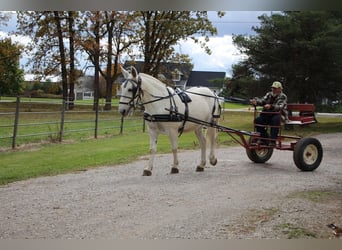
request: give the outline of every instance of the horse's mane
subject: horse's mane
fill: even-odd
[[[151,86],[152,86],[157,89],[161,91],[165,91],[167,85],[158,79],[154,77],[151,75],[144,73],[139,73],[139,75],[142,79],[142,85],[146,86],[147,88]]]

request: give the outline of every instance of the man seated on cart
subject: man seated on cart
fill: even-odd
[[[287,118],[287,96],[283,92],[283,88],[281,82],[275,80],[271,87],[272,91],[266,93],[266,95],[262,98],[254,98],[249,102],[255,106],[263,106],[263,109],[259,116],[255,119],[256,129],[260,134],[262,138],[269,138],[267,131],[267,125],[270,125],[271,129],[270,130],[270,140],[259,141],[258,143],[262,143],[267,144],[270,146],[275,146],[279,131],[279,129],[281,118],[284,122]]]

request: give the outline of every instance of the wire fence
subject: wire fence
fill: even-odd
[[[67,102],[64,100],[27,100],[18,96],[15,100],[0,100],[0,148],[12,147],[13,150],[20,144],[26,144],[44,141],[57,142],[61,142],[64,140],[80,138],[98,138],[99,136],[118,135],[122,134],[124,130],[128,132],[145,132],[145,124],[140,113],[124,119],[118,112],[114,102],[112,110],[104,110],[98,105],[93,105],[88,103],[82,104],[77,104],[77,108],[71,110],[67,110]]]

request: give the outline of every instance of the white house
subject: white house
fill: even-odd
[[[79,78],[75,86],[75,100],[80,100],[93,99],[94,97],[94,76],[83,76]]]

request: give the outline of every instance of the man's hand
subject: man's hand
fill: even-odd
[[[272,108],[272,105],[270,104],[266,104],[265,106],[264,104],[264,109],[268,110]]]
[[[257,104],[257,100],[255,98],[250,100],[250,104],[254,105],[255,107]]]

